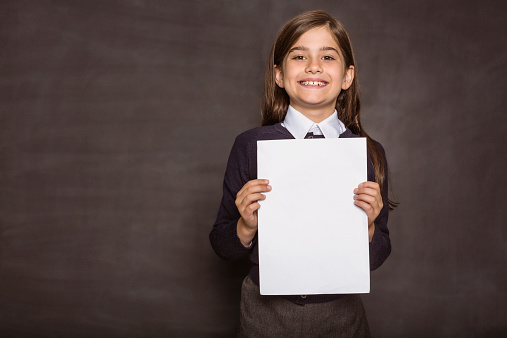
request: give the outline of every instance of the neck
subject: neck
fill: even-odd
[[[306,117],[311,120],[315,123],[319,123],[323,121],[333,114],[335,110],[334,106],[330,108],[322,109],[310,109],[302,107],[293,106],[294,108]]]

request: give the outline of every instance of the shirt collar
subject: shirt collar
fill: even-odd
[[[319,123],[315,123],[291,106],[290,104],[285,118],[282,125],[297,139],[304,139],[311,128],[316,124],[320,129],[325,138],[338,138],[340,134],[344,132],[346,129],[343,123],[338,119],[336,109],[331,116]]]

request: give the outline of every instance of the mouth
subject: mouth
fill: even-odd
[[[298,83],[304,86],[321,87],[322,87],[328,84],[328,82],[322,81],[299,81]]]

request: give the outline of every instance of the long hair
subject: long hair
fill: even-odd
[[[352,46],[349,36],[341,22],[322,10],[316,10],[303,13],[293,18],[283,26],[276,39],[271,51],[265,76],[265,94],[262,112],[262,125],[272,125],[283,121],[287,112],[291,100],[284,89],[279,87],[275,81],[275,67],[282,67],[284,59],[297,40],[306,32],[314,28],[327,27],[333,35],[339,47],[342,56],[345,69],[353,65],[355,75],[349,88],[341,91],[337,98],[336,107],[340,121],[355,134],[366,138],[368,148],[374,168],[376,182],[380,185],[380,189],[383,193],[384,182],[388,179],[385,175],[387,164],[379,144],[366,133],[362,127],[360,117],[360,103],[357,72],[358,71]],[[397,206],[395,202],[387,200],[391,209]]]

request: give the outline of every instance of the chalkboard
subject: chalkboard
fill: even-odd
[[[506,66],[505,5],[500,2],[449,1],[321,1],[311,4],[306,1],[72,1],[2,1],[0,8],[0,336],[17,337],[43,336],[48,337],[233,337],[237,326],[241,281],[248,272],[248,262],[223,262],[213,252],[207,240],[220,202],[222,181],[227,158],[236,134],[259,125],[263,75],[271,45],[282,24],[296,14],[317,7],[329,11],[346,25],[355,47],[362,98],[362,116],[367,132],[384,145],[389,162],[393,198],[402,203],[389,217],[393,254],[372,276],[372,293],[363,297],[373,337],[506,336],[506,309],[505,182],[507,119],[505,113]]]

